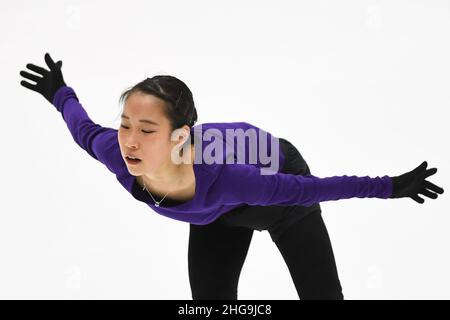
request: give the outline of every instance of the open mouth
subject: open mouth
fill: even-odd
[[[140,163],[141,161],[141,160],[136,158],[134,159],[131,158],[127,156],[126,155],[126,159],[125,157],[127,163],[130,164],[134,165]]]

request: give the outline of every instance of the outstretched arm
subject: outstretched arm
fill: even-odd
[[[80,103],[73,89],[64,82],[61,70],[62,60],[55,64],[48,53],[45,56],[45,60],[50,71],[33,64],[26,64],[29,69],[36,72],[43,77],[40,77],[23,70],[19,73],[24,77],[37,83],[35,85],[21,80],[21,85],[29,89],[37,92],[41,94],[51,103],[52,103],[61,114],[68,127],[71,134],[76,143],[92,157],[106,165],[111,172],[116,173],[119,167],[118,165],[121,160],[120,150],[117,147],[117,130],[111,128],[103,127],[93,122],[89,117],[87,113]]]
[[[68,86],[63,86],[55,94],[53,103],[57,110],[60,111],[63,118],[66,123],[71,134],[75,142],[91,156],[95,159],[106,165],[111,172],[117,173],[118,167],[117,159],[121,158],[117,140],[117,130],[112,128],[103,127],[93,122],[90,118],[85,110],[79,102],[79,100],[72,88]]]
[[[268,175],[261,175],[260,169],[255,166],[244,164],[223,165],[220,176],[216,183],[218,190],[223,190],[216,195],[224,204],[236,204],[243,203],[253,205],[295,205],[310,206],[318,202],[354,198],[390,198],[392,191],[392,185],[391,178],[387,176],[371,178],[367,176],[363,177],[351,176],[337,176],[322,178],[311,175],[296,175],[284,173],[279,173]]]
[[[399,187],[397,181],[388,176],[374,178],[367,176],[362,177],[342,175],[322,178],[311,175],[297,175],[282,173],[278,173],[270,175],[261,175],[260,169],[252,165],[240,164],[223,165],[220,175],[215,184],[215,196],[219,202],[226,204],[274,205],[295,205],[310,206],[316,203],[327,201],[355,198],[378,198],[385,199],[397,196]],[[425,175],[421,175],[415,182],[402,181],[402,188],[406,188],[406,185],[428,185],[432,184],[424,180]]]

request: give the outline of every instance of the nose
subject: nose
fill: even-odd
[[[126,142],[128,143],[125,144],[127,148],[132,149],[137,149],[137,143]]]
[[[137,140],[138,139],[135,139],[133,134],[131,133],[129,134],[128,134],[125,140],[126,141],[125,144],[128,148],[132,149],[136,149],[138,145]]]
[[[130,149],[136,149],[136,147],[129,144],[126,144],[126,147]]]
[[[125,144],[127,148],[132,149],[137,149],[137,143],[133,140],[128,140]]]

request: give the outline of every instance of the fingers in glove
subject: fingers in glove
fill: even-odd
[[[38,82],[44,78],[38,76],[34,74],[28,73],[30,72],[25,71],[21,70],[23,71],[20,71],[20,75],[23,76],[23,77],[33,81]]]
[[[417,195],[413,195],[415,196],[411,196],[412,199],[420,204],[423,204],[424,203],[424,199],[423,199]]]
[[[436,173],[437,172],[437,168],[433,168],[426,170],[424,174],[424,178],[426,178]]]
[[[39,92],[37,89],[38,88],[37,85],[33,84],[27,82],[22,80],[20,83],[20,84],[26,88],[27,88],[34,91]]]
[[[428,164],[427,165],[427,161],[422,162],[418,167],[417,167],[413,170],[412,171],[412,172],[417,173],[421,172],[421,171],[425,170]]]
[[[433,191],[437,193],[442,194],[444,191],[444,189],[434,184],[429,181],[425,180],[424,183],[424,187]]]
[[[46,53],[45,56],[45,61],[47,65],[50,69],[52,71],[56,70],[58,67],[51,57],[49,53]]]
[[[49,72],[49,71],[39,66],[30,63],[26,65],[26,67],[35,72],[42,75],[43,76],[47,75]]]
[[[424,195],[428,197],[428,198],[435,199],[439,196],[437,194],[425,189],[422,189],[419,193]]]

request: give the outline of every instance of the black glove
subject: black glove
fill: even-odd
[[[442,194],[445,190],[428,181],[424,179],[438,172],[437,171],[437,168],[433,168],[426,170],[427,164],[426,160],[423,163],[413,170],[404,174],[397,176],[391,177],[393,185],[393,192],[390,198],[396,198],[409,197],[420,204],[424,203],[424,199],[418,196],[419,193],[424,195],[432,199],[436,199],[438,197],[437,193]]]
[[[62,62],[61,60],[55,63],[47,52],[45,55],[45,61],[47,65],[50,69],[50,71],[43,68],[30,63],[27,64],[26,67],[35,72],[41,75],[42,77],[30,73],[26,71],[20,71],[20,75],[32,81],[36,82],[36,84],[32,84],[23,80],[19,83],[23,86],[29,89],[37,92],[41,94],[52,104],[54,95],[59,88],[66,85],[63,79],[63,76],[61,70]]]

